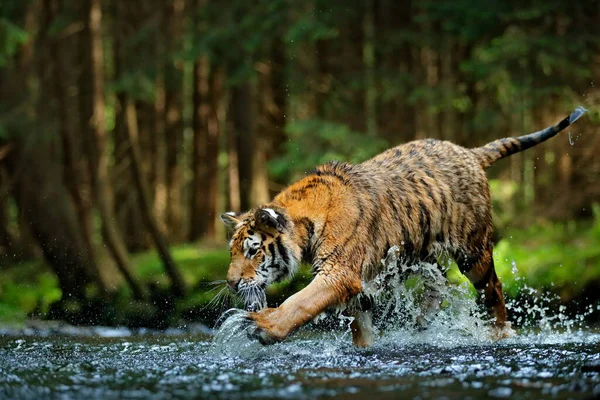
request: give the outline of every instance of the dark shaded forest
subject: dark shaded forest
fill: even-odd
[[[334,159],[359,162],[390,146],[428,136],[475,148],[497,138],[528,133],[556,123],[580,104],[590,111],[567,132],[531,150],[501,162],[490,171],[500,258],[515,259],[534,287],[550,288],[564,302],[598,303],[597,287],[600,283],[600,47],[600,1],[502,1],[282,0],[148,0],[4,0],[0,6],[0,305],[0,318],[23,313],[86,323],[152,324],[157,313],[161,324],[172,322],[173,315],[201,318],[208,282],[224,278],[227,265],[226,237],[217,217],[226,210],[240,211],[265,202],[286,185],[321,162]]]

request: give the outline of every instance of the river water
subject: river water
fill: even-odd
[[[53,333],[48,331],[0,331],[0,399],[22,398],[26,399],[197,398],[311,398],[377,399],[383,398],[456,399],[472,398],[551,399],[579,399],[600,398],[600,330],[586,324],[586,318],[598,312],[598,307],[591,307],[582,315],[566,317],[561,306],[553,307],[553,298],[525,288],[527,295],[517,302],[508,302],[508,309],[516,326],[517,335],[500,341],[490,339],[487,321],[465,287],[448,286],[432,272],[433,281],[437,281],[446,301],[424,331],[414,328],[414,320],[420,313],[418,302],[419,285],[412,291],[401,285],[396,285],[387,291],[392,294],[375,308],[382,329],[373,346],[365,350],[352,347],[348,318],[337,316],[301,330],[283,343],[265,347],[248,338],[248,326],[241,311],[231,311],[215,333],[198,331],[133,332],[126,329],[72,328]]]
[[[531,333],[499,342],[426,334],[409,337],[399,331],[381,338],[369,349],[354,349],[345,334],[317,333],[305,332],[284,343],[264,348],[255,342],[246,347],[246,351],[236,355],[224,353],[213,344],[210,337],[203,335],[147,335],[123,337],[0,337],[0,399],[23,398],[37,399],[96,398],[305,398],[328,397],[367,399],[376,394],[377,398],[521,398],[585,399],[600,395],[600,332],[578,330],[570,333]]]

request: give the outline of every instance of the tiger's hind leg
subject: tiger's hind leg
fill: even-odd
[[[479,298],[487,310],[489,315],[494,321],[494,330],[493,334],[494,338],[499,339],[511,336],[514,334],[507,321],[507,314],[502,289],[502,285],[496,273],[493,258],[493,249],[490,243],[483,252],[478,254],[466,256],[462,254],[456,258],[459,268],[464,275],[468,278],[480,295]]]

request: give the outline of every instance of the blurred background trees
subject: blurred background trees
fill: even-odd
[[[548,242],[580,240],[584,249],[597,244],[600,192],[600,102],[600,2],[589,0],[570,2],[559,0],[522,2],[349,0],[342,1],[308,0],[150,0],[4,0],[0,6],[0,266],[0,301],[34,313],[55,312],[55,316],[88,315],[81,321],[88,322],[116,298],[134,298],[142,311],[148,303],[169,312],[204,295],[202,282],[221,278],[227,266],[225,235],[216,218],[225,210],[241,211],[269,200],[274,194],[318,164],[333,159],[359,162],[388,147],[423,137],[446,139],[471,148],[494,139],[538,130],[563,118],[577,104],[591,111],[568,132],[532,150],[499,163],[490,172],[499,236],[506,238],[542,225],[537,235]],[[578,290],[557,291],[568,300],[600,282],[600,250],[583,255],[562,253],[586,276]],[[156,251],[156,263],[145,265],[143,251]],[[556,270],[556,258],[541,263]]]

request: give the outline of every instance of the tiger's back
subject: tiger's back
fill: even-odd
[[[472,151],[446,141],[422,140],[408,143],[388,150],[361,164],[356,165],[334,162],[318,167],[315,172],[290,187],[275,198],[274,202],[288,209],[303,198],[308,199],[307,207],[315,209],[314,198],[322,198],[321,206],[327,209],[326,225],[333,225],[322,230],[321,235],[334,235],[337,239],[338,247],[323,249],[309,261],[319,265],[334,252],[345,259],[343,264],[355,264],[358,259],[361,264],[352,266],[359,269],[363,280],[368,281],[376,274],[387,251],[393,245],[400,246],[407,261],[427,260],[441,249],[450,251],[452,255],[470,252],[490,239],[492,227],[489,189],[484,171]]]

